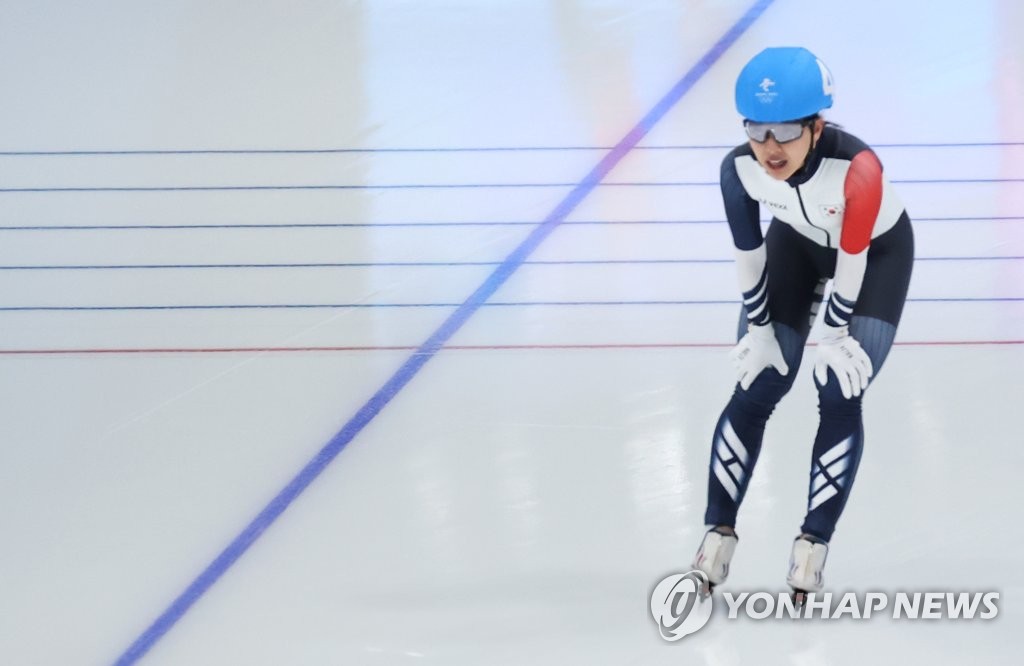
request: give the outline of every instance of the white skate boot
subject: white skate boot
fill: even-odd
[[[794,599],[798,604],[802,605],[806,598],[807,593],[820,591],[823,586],[823,572],[828,552],[828,543],[810,535],[801,535],[794,540],[787,580],[787,584],[794,590]]]
[[[706,533],[694,559],[692,566],[706,574],[709,582],[709,587],[705,592],[710,594],[711,588],[725,581],[728,575],[731,560],[738,542],[738,536],[720,527],[714,527]]]

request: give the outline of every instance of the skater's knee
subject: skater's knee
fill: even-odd
[[[785,376],[774,367],[770,366],[761,371],[751,384],[749,388],[745,390],[737,386],[734,395],[734,402],[740,402],[752,411],[770,414],[776,405],[791,389],[800,366],[805,340],[805,336],[789,326],[777,322],[772,324],[776,339],[789,370]]]
[[[733,404],[749,414],[761,416],[765,418],[770,415],[776,406],[791,388],[793,383],[791,376],[796,373],[790,372],[790,376],[783,376],[773,368],[767,368],[754,381],[749,388],[745,390],[738,386],[734,389]]]
[[[819,403],[819,410],[822,416],[836,416],[859,417],[862,410],[862,395],[848,398],[843,395],[839,382],[830,376],[828,382],[824,385],[818,385]]]

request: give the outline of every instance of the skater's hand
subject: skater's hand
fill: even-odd
[[[787,375],[790,369],[784,358],[771,324],[761,326],[750,325],[748,331],[736,346],[731,353],[731,358],[736,369],[738,382],[743,390],[747,390],[760,373],[768,367],[772,366],[776,368],[780,374]]]
[[[873,373],[872,362],[857,340],[850,336],[847,327],[834,327],[826,326],[826,330],[818,346],[814,375],[819,385],[824,386],[827,382],[827,373],[830,368],[838,379],[843,398],[859,397],[866,388]]]

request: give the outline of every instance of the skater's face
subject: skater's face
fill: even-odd
[[[778,180],[785,180],[791,177],[803,166],[812,145],[812,139],[816,144],[824,126],[824,121],[819,118],[811,123],[800,124],[799,128],[793,127],[795,123],[784,123],[773,126],[754,124],[748,124],[749,143],[757,160],[769,175]],[[776,131],[780,135],[781,143],[776,136]],[[785,141],[795,134],[796,138]],[[755,135],[763,141],[753,138]],[[772,131],[768,127],[776,127]],[[799,129],[799,135],[795,133]]]

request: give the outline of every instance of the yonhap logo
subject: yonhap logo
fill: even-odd
[[[895,620],[907,619],[992,620],[999,615],[998,605],[1000,594],[996,592],[899,592],[894,595],[879,592],[834,594],[830,592],[808,594],[804,603],[797,604],[790,593],[746,592],[734,593],[724,592],[723,598],[728,608],[727,618],[731,620],[740,617],[740,610],[748,619],[761,620],[769,618],[799,620],[837,620],[848,618],[865,621],[876,615],[886,615]]]
[[[712,609],[712,598],[703,594],[709,583],[706,573],[696,570],[681,574],[672,574],[658,583],[651,594],[650,603],[651,614],[658,625],[661,637],[668,641],[676,641],[699,630],[705,626],[710,618]]]
[[[877,616],[885,616],[895,620],[926,620],[991,621],[999,616],[1000,593],[995,591],[967,592],[883,592],[809,593],[799,604],[792,592],[725,592],[720,595],[727,608],[718,614],[724,619],[810,621],[851,619],[868,621]],[[657,583],[650,596],[650,610],[662,639],[673,643],[702,629],[711,618],[713,599],[706,574],[698,569],[684,573],[671,574]]]

